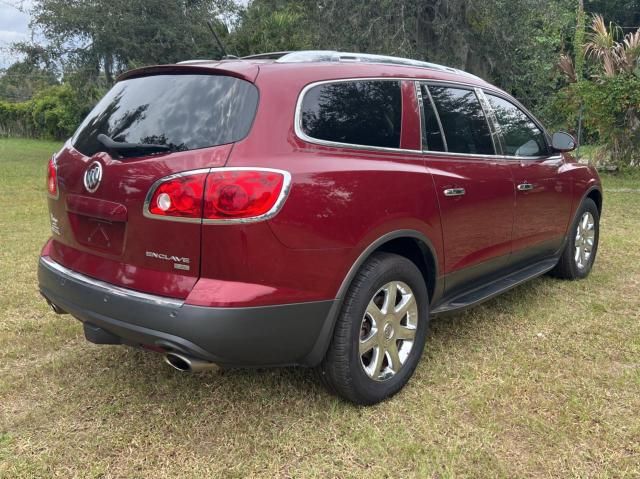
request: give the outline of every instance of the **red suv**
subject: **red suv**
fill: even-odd
[[[596,256],[602,193],[597,171],[566,154],[577,145],[566,132],[549,136],[540,123],[512,97],[475,76],[448,67],[391,57],[316,51],[259,55],[236,60],[188,62],[143,68],[124,73],[48,165],[48,191],[52,238],[45,244],[39,263],[39,289],[56,312],[68,312],[82,322],[87,340],[99,344],[128,344],[160,352],[175,369],[195,371],[210,368],[303,365],[317,368],[329,390],[355,403],[372,404],[395,394],[410,379],[423,351],[430,316],[471,306],[546,272],[571,280],[587,276]]]

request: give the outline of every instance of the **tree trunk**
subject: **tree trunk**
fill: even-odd
[[[112,85],[113,83],[113,64],[112,55],[109,53],[104,55],[104,63],[106,82],[107,80],[108,85]]]

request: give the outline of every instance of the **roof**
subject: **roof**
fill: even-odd
[[[406,78],[424,78],[466,82],[471,84],[488,85],[483,79],[461,70],[442,65],[399,57],[323,50],[313,50],[309,51],[281,52],[266,53],[239,58],[232,58],[221,60],[189,60],[176,64],[144,67],[123,73],[117,80],[149,75],[174,72],[199,73],[205,70],[212,73],[226,74],[254,82],[259,71],[280,74],[285,73],[290,74],[305,71],[311,76],[316,75],[318,80],[331,79],[343,77],[371,77],[386,76]]]

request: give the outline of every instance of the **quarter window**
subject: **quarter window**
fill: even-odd
[[[385,80],[365,80],[332,83],[315,86],[306,92],[302,102],[302,129],[307,136],[317,139],[334,142],[377,147],[400,148],[402,106],[400,82]]]
[[[544,134],[540,128],[519,108],[510,102],[502,98],[491,95],[486,95],[489,102],[493,110],[498,124],[501,130],[506,155],[520,157],[537,157],[547,155],[547,147]]]
[[[468,154],[495,155],[495,151],[488,124],[480,103],[474,91],[465,89],[435,86],[428,86],[441,122],[449,152]]]

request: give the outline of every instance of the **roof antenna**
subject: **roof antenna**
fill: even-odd
[[[223,55],[222,59],[237,59],[238,57],[236,56],[227,54],[226,49],[225,49],[223,44],[216,33],[211,22],[212,21],[207,20],[207,24],[211,32],[219,47],[219,48]]]

